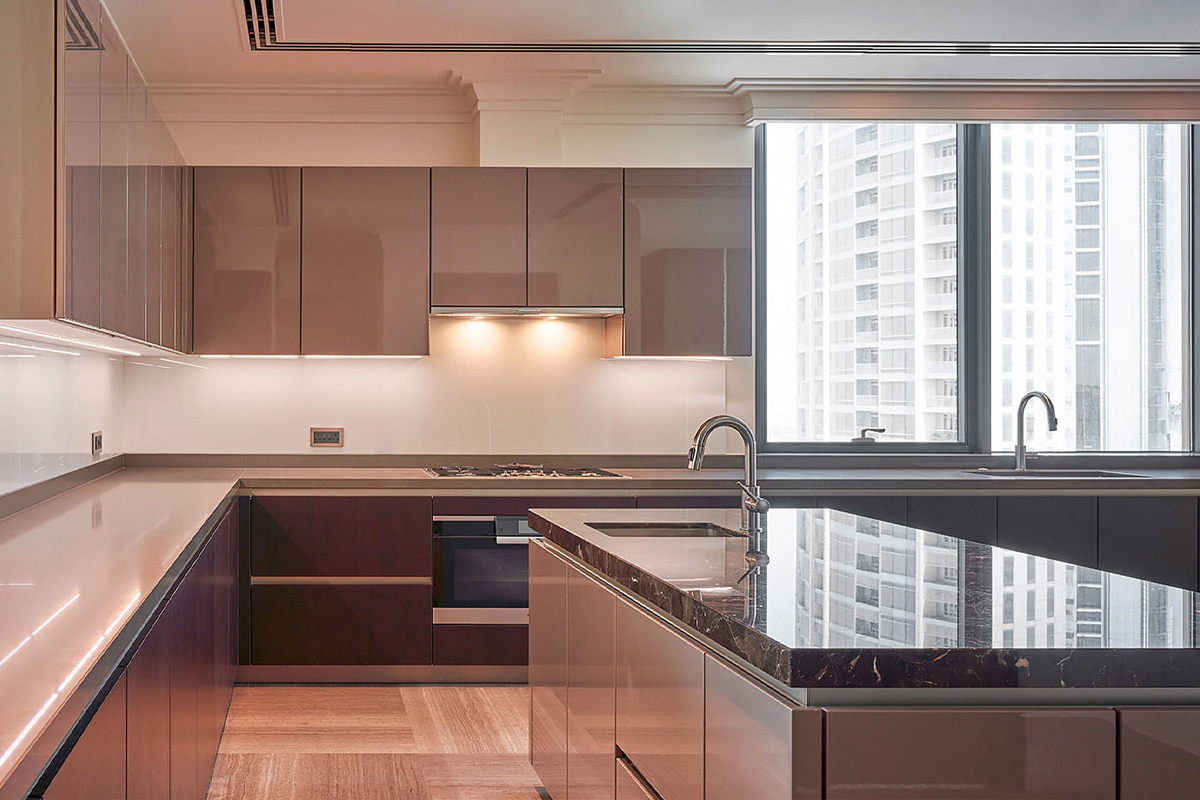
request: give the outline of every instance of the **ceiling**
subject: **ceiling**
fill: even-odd
[[[569,73],[586,75],[590,85],[660,85],[723,86],[737,79],[947,79],[1200,80],[1200,43],[1181,38],[1200,30],[1200,4],[1190,0],[1006,0],[860,0],[854,3],[819,3],[803,0],[347,0],[105,0],[149,83],[153,85],[384,85],[417,84],[445,85],[457,77],[474,80],[493,75]]]

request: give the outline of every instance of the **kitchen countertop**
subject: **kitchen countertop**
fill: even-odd
[[[241,470],[219,469],[120,470],[0,521],[0,701],[0,786],[59,713],[78,713],[64,707],[82,681],[197,536],[213,513],[236,491]]]
[[[936,690],[1004,690],[976,695],[997,702],[1032,699],[1017,690],[1044,689],[1074,701],[1145,702],[1151,699],[1200,703],[1200,650],[1194,649],[1194,593],[825,509],[775,509],[766,514],[764,548],[771,560],[762,572],[744,581],[747,539],[739,536],[649,538],[606,535],[592,523],[710,523],[734,530],[741,524],[737,510],[531,510],[530,525],[545,538],[683,627],[709,640],[782,685],[803,692],[810,703],[823,691],[821,702],[925,702],[937,699]],[[1096,616],[1103,634],[1088,640],[1089,616]],[[1085,613],[1078,598],[1105,610]],[[969,695],[961,691],[952,696],[957,703]],[[1032,588],[1033,608],[1025,607]],[[1146,618],[1160,627],[1150,631]]]

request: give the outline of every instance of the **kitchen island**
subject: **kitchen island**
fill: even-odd
[[[530,525],[544,537],[531,552],[531,757],[552,796],[607,797],[607,763],[616,760],[616,797],[687,797],[978,798],[1117,797],[1185,796],[1200,766],[1200,670],[1200,652],[1194,648],[1195,596],[1193,592],[821,507],[770,511],[763,540],[768,566],[747,572],[747,539],[736,534],[740,516],[734,511],[545,510],[531,512]],[[625,777],[644,794],[621,794]]]

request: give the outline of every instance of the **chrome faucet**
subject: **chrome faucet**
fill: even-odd
[[[1057,431],[1058,423],[1053,402],[1045,393],[1038,391],[1031,391],[1022,398],[1019,404],[1017,412],[1017,428],[1015,452],[1015,469],[1021,471],[1027,470],[1027,449],[1025,443],[1025,410],[1029,401],[1036,398],[1042,402],[1046,408],[1048,419],[1048,431]]]
[[[741,516],[741,529],[751,540],[746,557],[752,568],[767,564],[767,554],[761,551],[762,516],[770,509],[770,503],[762,497],[757,481],[757,446],[753,432],[744,420],[730,415],[717,415],[702,423],[695,435],[693,444],[688,455],[688,468],[694,470],[701,470],[707,441],[713,432],[722,427],[732,428],[740,434],[745,444],[745,461],[744,480],[738,484],[742,491]]]

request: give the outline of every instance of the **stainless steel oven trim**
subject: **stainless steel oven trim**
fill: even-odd
[[[438,625],[462,624],[479,625],[527,625],[529,621],[529,608],[470,608],[436,607],[433,610],[433,624]]]
[[[495,536],[495,541],[497,545],[528,545],[530,537],[526,536]]]

